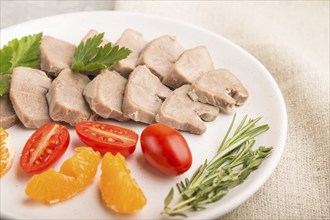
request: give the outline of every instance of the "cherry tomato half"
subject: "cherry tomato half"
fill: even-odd
[[[147,161],[158,170],[163,173],[167,175],[172,176],[179,175],[185,172],[191,167],[192,161],[192,155],[188,145],[184,137],[176,130],[166,125],[159,123],[153,124],[145,128],[141,135],[141,143],[142,151]]]
[[[33,173],[38,173],[45,170],[55,163],[64,153],[68,146],[70,141],[70,137],[68,129],[64,126],[59,124],[51,123],[47,123],[36,130],[28,140],[25,145],[22,152],[20,159],[20,165],[22,169],[26,172]]]
[[[96,150],[103,154],[107,152],[111,152],[113,154],[119,153],[126,157],[133,153],[135,151],[136,145],[138,138],[138,134],[131,130],[126,128],[108,124],[100,122],[87,121],[83,121],[76,124],[75,128],[79,138],[86,144]]]

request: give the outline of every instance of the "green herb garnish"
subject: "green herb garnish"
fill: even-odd
[[[85,71],[90,72],[105,69],[111,66],[116,62],[126,58],[132,52],[129,48],[121,47],[120,49],[118,45],[113,47],[111,43],[108,43],[103,46],[100,46],[103,40],[104,32],[94,36],[90,38],[85,42],[81,42],[75,50],[72,65],[72,69],[75,71]]]
[[[0,96],[1,96],[8,91],[9,86],[8,84],[11,77],[11,74],[14,68],[19,66],[23,66],[27,67],[36,68],[40,65],[40,49],[39,49],[41,42],[42,36],[42,32],[37,34],[25,36],[20,39],[14,39],[12,40],[0,50],[0,75],[2,76],[0,79]]]
[[[1,96],[7,92],[9,88],[9,82],[11,78],[10,75],[3,75],[5,76],[0,76],[0,96]]]
[[[164,201],[165,205],[163,213],[172,216],[177,216],[188,217],[183,211],[190,210],[196,211],[205,209],[204,205],[218,201],[228,193],[230,189],[242,183],[249,176],[252,171],[256,170],[266,157],[271,154],[273,148],[261,146],[256,150],[252,150],[252,148],[255,143],[255,137],[268,130],[269,126],[266,124],[256,127],[256,123],[262,118],[250,119],[247,122],[247,116],[244,117],[231,138],[227,139],[232,129],[237,114],[235,114],[228,130],[215,156],[208,163],[207,159],[204,164],[199,167],[190,180],[187,178],[183,181],[177,184],[177,188],[180,193],[181,200],[170,208],[170,204],[174,196],[173,187]]]

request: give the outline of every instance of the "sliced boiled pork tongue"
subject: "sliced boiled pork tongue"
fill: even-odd
[[[48,106],[46,98],[47,93],[51,84],[51,79],[47,77],[46,73],[42,71],[26,67],[16,67],[13,71],[10,86],[10,98],[13,105],[15,111],[18,117],[24,126],[28,128],[37,128],[51,120],[48,113]]]
[[[144,39],[141,33],[138,32],[131,29],[126,29],[116,43],[116,45],[120,45],[118,46],[123,47],[129,48],[132,52],[127,58],[118,62],[114,65],[114,69],[121,74],[126,78],[128,78],[129,74],[133,71],[136,66],[137,61],[140,53],[147,43]]]
[[[93,37],[101,33],[99,33],[99,32],[93,29],[89,30],[82,40],[82,43],[83,41],[85,44],[88,39]],[[100,46],[104,46],[106,44],[110,42],[106,39],[104,37],[103,40],[101,44],[100,45]]]
[[[57,78],[52,82],[48,93],[47,98],[49,106],[49,114],[51,118],[55,121],[60,121],[68,123],[73,126],[78,122],[86,120],[91,120],[95,117],[88,105],[83,96],[83,91],[86,86],[90,81],[88,77],[79,73],[73,73],[70,69],[66,69],[61,71]]]
[[[9,97],[9,93],[7,92],[1,96],[0,99],[0,127],[5,128],[5,129],[9,128],[15,124],[17,122],[18,118],[14,110],[11,102]],[[1,80],[1,75],[0,78]]]
[[[191,84],[200,76],[204,73],[208,72],[214,69],[213,63],[210,54],[205,46],[200,46],[184,51],[179,58],[174,64],[171,69],[170,73],[164,78],[162,82],[166,85],[174,89],[179,87],[184,84]]]
[[[83,93],[86,100],[89,104],[90,108],[97,114],[104,118],[111,118],[120,121],[125,121],[129,118],[123,114],[122,110],[122,106],[123,96],[125,91],[127,80],[118,73],[114,71],[102,70],[100,74],[95,77],[85,88]]]
[[[170,95],[172,91],[161,83],[159,79],[154,75],[150,71],[146,66],[137,66],[134,70],[130,75],[127,83],[125,92],[124,97],[122,109],[124,113],[130,118],[135,121],[151,124],[155,122],[155,116],[159,109],[161,105],[163,100]]]
[[[175,37],[165,35],[151,41],[145,46],[140,55],[138,59],[138,65],[146,65],[152,72],[154,74],[161,80],[169,74],[173,63],[177,60],[184,50],[184,48],[177,42]]]
[[[192,100],[197,101],[219,107],[226,112],[231,112],[235,110],[235,105],[239,106],[244,104],[247,99],[249,95],[248,91],[245,87],[235,75],[228,70],[224,69],[218,69],[208,72],[197,79],[193,85],[192,89],[188,93]]]
[[[206,131],[206,127],[202,120],[207,121],[213,121],[217,116],[219,112],[219,108],[210,105],[192,101],[189,97],[187,93],[191,88],[191,85],[183,85],[177,89],[168,97],[166,99],[163,104],[162,104],[158,113],[156,116],[156,121],[162,123],[166,124],[170,126],[179,130],[186,131],[196,134],[201,134]]]
[[[50,36],[44,36],[41,43],[40,48],[40,54],[41,62],[40,66],[42,70],[46,72],[50,75],[54,76],[59,73],[62,69],[69,68],[71,67],[72,59],[76,46],[69,43],[55,38]]]

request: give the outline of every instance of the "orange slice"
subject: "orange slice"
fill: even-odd
[[[29,197],[35,200],[39,200],[48,203],[53,203],[65,200],[70,198],[82,190],[92,182],[96,174],[98,165],[100,160],[100,153],[94,151],[90,148],[86,147],[81,147],[74,149],[79,152],[71,158],[65,161],[62,165],[59,172],[57,172],[53,169],[50,169],[38,175],[34,175],[30,180],[27,185],[25,192]]]
[[[114,211],[118,213],[126,214],[135,212],[143,208],[147,202],[146,198],[144,194],[134,179],[132,179],[130,175],[130,171],[126,167],[127,164],[124,157],[118,153],[114,156],[110,153],[106,153],[102,161],[102,173],[101,177],[100,188],[103,199],[108,207]]]
[[[8,144],[8,134],[4,129],[0,127],[0,158],[1,156],[0,165],[0,176],[1,176],[7,172],[11,167],[15,156],[15,150],[12,146]]]

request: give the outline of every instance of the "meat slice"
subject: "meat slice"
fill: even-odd
[[[155,39],[151,41],[145,46],[140,55],[138,59],[138,64],[145,65],[161,80],[169,74],[173,63],[177,60],[184,50],[184,48],[177,42],[175,37],[168,36],[167,34],[163,36]]]
[[[0,127],[4,128],[6,129],[11,127],[12,126],[17,122],[18,118],[14,110],[11,101],[10,103],[9,93],[7,92],[0,97]]]
[[[70,69],[66,69],[61,71],[57,78],[53,81],[48,92],[47,97],[48,102],[49,106],[49,113],[51,118],[55,121],[62,121],[68,123],[73,126],[78,122],[86,120],[90,120],[94,118],[94,116],[83,96],[83,91],[85,87],[90,81],[88,77],[83,75],[79,73],[73,73]]]
[[[41,63],[40,65],[42,70],[46,72],[50,75],[57,75],[62,69],[69,68],[71,67],[72,59],[75,50],[75,46],[74,45],[64,41],[54,38],[50,36],[44,36],[41,43],[40,47],[40,51]]]
[[[206,131],[206,127],[202,120],[207,121],[213,121],[217,116],[219,112],[219,108],[210,105],[192,101],[189,97],[187,93],[191,89],[191,85],[183,85],[175,90],[169,97],[165,100],[156,116],[156,121],[162,123],[166,124],[170,126],[179,130],[186,131],[196,134],[202,134]]]
[[[82,40],[84,42],[88,41],[86,40],[97,35],[100,34],[99,32],[93,29],[92,29],[90,30],[89,30]],[[101,44],[100,45],[100,46],[104,46],[106,44],[110,42],[108,40],[103,38],[103,40]]]
[[[205,46],[200,46],[184,51],[179,58],[174,64],[171,69],[170,73],[164,78],[162,82],[166,85],[174,89],[179,87],[184,84],[191,84],[201,75],[214,69],[213,63],[210,54]]]
[[[207,103],[214,106],[220,107],[223,111],[227,112],[231,112],[235,110],[235,105],[243,105],[247,99],[249,95],[248,91],[245,87],[235,75],[228,70],[224,69],[217,69],[204,74],[196,80],[191,91],[188,93],[191,98],[196,101],[197,100],[203,103]]]
[[[126,86],[127,80],[118,73],[114,71],[102,70],[100,74],[95,77],[85,88],[83,93],[86,100],[89,104],[90,108],[97,114],[104,118],[111,118],[120,121],[124,121],[128,120],[128,117],[124,115],[121,109],[122,105],[123,97]]]
[[[138,32],[131,29],[126,29],[116,43],[116,45],[120,45],[118,46],[123,47],[129,48],[132,52],[127,58],[118,62],[114,65],[114,69],[121,74],[126,78],[128,78],[129,74],[133,71],[136,66],[137,61],[140,53],[147,43],[144,39],[141,33]]]
[[[51,83],[51,79],[47,77],[46,73],[39,70],[26,67],[16,67],[13,71],[10,86],[10,98],[14,109],[18,117],[25,127],[30,128],[37,128],[51,120],[48,113],[48,103],[47,105],[46,95],[49,89]]]
[[[155,116],[159,109],[164,99],[169,96],[172,91],[161,83],[159,79],[154,75],[150,71],[146,66],[137,66],[134,70],[130,75],[127,83],[125,92],[124,97],[122,109],[127,116],[133,120],[145,123],[150,124],[155,122]]]

